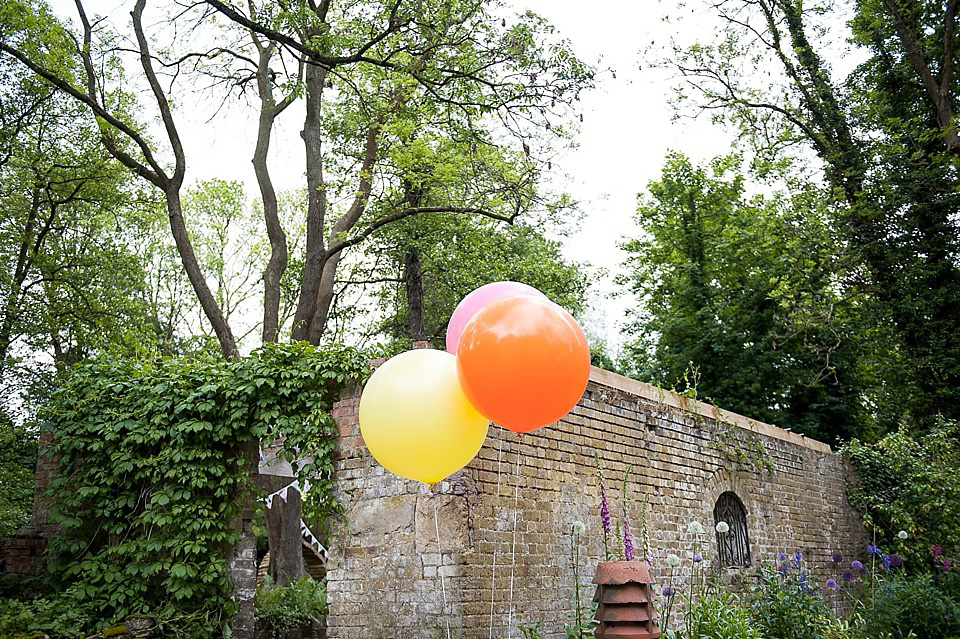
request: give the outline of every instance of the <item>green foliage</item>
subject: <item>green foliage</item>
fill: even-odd
[[[823,629],[833,615],[817,592],[811,588],[802,563],[789,558],[776,571],[769,566],[761,566],[757,573],[758,584],[752,587],[746,596],[747,606],[754,624],[763,636],[785,639],[821,639]]]
[[[83,585],[73,585],[62,593],[47,595],[24,601],[14,597],[0,598],[0,637],[15,639],[33,639],[39,632],[41,637],[84,637],[87,630],[92,627],[98,618],[96,611],[90,607],[77,604],[84,599]]]
[[[322,351],[304,344],[269,345],[240,362],[207,364],[162,360],[153,364],[108,360],[80,365],[70,372],[44,412],[45,427],[56,434],[51,453],[59,457],[59,472],[53,481],[51,517],[61,528],[51,543],[50,585],[75,608],[105,627],[135,612],[155,618],[165,633],[176,636],[209,636],[222,630],[233,611],[225,557],[237,537],[229,521],[239,512],[242,499],[250,490],[248,460],[236,453],[242,443],[283,437],[288,458],[312,453],[314,461],[298,470],[320,476],[313,489],[323,514],[337,513],[342,509],[331,497],[334,443],[338,433],[328,411],[346,382],[364,375],[366,357],[352,348],[332,348]]]
[[[877,591],[871,609],[864,611],[863,637],[889,637],[893,639],[906,639],[911,636],[920,639],[940,639],[960,634],[960,600],[956,599],[956,592],[948,593],[936,584],[932,575],[926,574],[917,576],[900,576],[887,579]]]
[[[855,434],[875,440],[872,431],[887,432],[906,422],[928,429],[938,413],[950,419],[960,419],[960,285],[960,197],[952,116],[959,81],[953,73],[938,78],[938,64],[948,69],[957,61],[945,59],[957,51],[950,40],[954,19],[944,3],[931,0],[907,3],[863,0],[852,3],[853,19],[840,18],[842,5],[825,3],[814,8],[797,0],[774,2],[737,1],[710,5],[722,20],[715,43],[704,42],[676,52],[676,63],[696,107],[736,126],[741,133],[737,148],[750,147],[758,177],[772,176],[795,163],[785,179],[798,185],[822,182],[821,204],[811,203],[835,230],[846,258],[833,264],[812,262],[805,270],[830,274],[839,304],[818,307],[829,312],[822,336],[853,349],[837,362],[840,385],[852,385],[865,402],[872,423]],[[830,57],[841,42],[852,43],[867,60],[845,78],[834,76]],[[823,404],[832,411],[846,403],[835,399],[825,397]],[[916,65],[933,65],[927,82]],[[800,231],[809,229],[808,221],[801,219]],[[841,21],[853,32],[843,33]]]
[[[876,533],[876,544],[889,552],[895,551],[902,555],[910,573],[927,572],[935,568],[930,558],[930,547],[935,544],[940,546],[949,554],[960,550],[960,529],[957,525],[960,515],[960,426],[955,422],[940,420],[930,432],[919,433],[903,428],[887,435],[876,444],[865,444],[855,439],[840,451],[850,460],[855,474],[854,481],[848,482],[847,492],[851,503],[861,514],[869,530]],[[902,540],[897,536],[901,530],[907,532],[907,539]]]
[[[307,575],[294,583],[283,587],[273,587],[268,585],[258,588],[255,597],[255,615],[257,624],[269,629],[268,636],[272,639],[281,639],[286,636],[286,631],[293,628],[309,626],[313,623],[322,621],[327,615],[326,581],[315,581]]]
[[[741,606],[735,595],[728,592],[722,591],[708,597],[698,600],[685,617],[686,634],[684,636],[688,639],[761,639],[766,636],[780,636],[776,635],[764,635],[747,610]]]
[[[38,442],[36,434],[23,427],[14,425],[4,412],[0,411],[0,539],[5,539],[29,521],[32,511],[34,491],[34,470],[37,462]]]
[[[541,231],[526,224],[506,225],[491,220],[436,214],[422,214],[394,224],[375,238],[367,247],[368,256],[379,256],[372,271],[363,276],[367,280],[396,281],[379,289],[379,304],[386,319],[375,329],[393,338],[425,339],[443,348],[447,323],[460,300],[477,287],[490,282],[507,280],[522,282],[539,289],[551,299],[575,314],[582,311],[589,279],[582,265],[570,262],[563,258],[559,242],[547,239]],[[411,335],[411,294],[417,285],[422,305],[419,337]],[[419,284],[410,281],[413,275]],[[417,263],[410,264],[414,255]]]
[[[627,330],[638,338],[624,349],[633,359],[634,374],[643,379],[684,392],[691,363],[698,369],[698,391],[720,406],[831,442],[849,437],[857,428],[861,413],[850,344],[836,323],[838,297],[830,270],[837,248],[814,187],[749,199],[745,193],[745,180],[737,157],[716,158],[707,166],[695,166],[681,154],[669,155],[660,181],[651,182],[638,208],[636,219],[646,234],[626,242],[628,276],[620,279],[641,301]]]

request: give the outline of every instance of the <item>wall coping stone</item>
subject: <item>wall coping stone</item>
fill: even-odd
[[[589,380],[599,385],[654,401],[680,410],[694,413],[721,422],[726,422],[758,434],[788,442],[822,453],[831,453],[832,449],[828,444],[740,415],[682,395],[599,368],[591,366]]]

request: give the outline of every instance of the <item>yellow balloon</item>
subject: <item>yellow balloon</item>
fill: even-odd
[[[459,384],[455,356],[447,352],[429,349],[419,349],[402,353],[388,360],[375,371],[363,389],[359,407],[359,422],[364,442],[376,460],[385,468],[398,475],[430,484],[436,483],[463,467],[473,459],[483,444],[488,428],[488,420],[477,412],[466,398]]]

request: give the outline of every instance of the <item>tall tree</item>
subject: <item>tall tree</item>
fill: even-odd
[[[84,107],[90,117],[96,118],[102,145],[113,158],[161,191],[165,200],[170,229],[185,271],[208,321],[216,334],[225,358],[234,359],[239,356],[232,331],[208,286],[197,260],[183,216],[181,194],[186,168],[186,157],[170,100],[157,71],[157,59],[151,50],[143,19],[146,0],[137,0],[131,13],[131,23],[138,61],[148,90],[155,100],[155,106],[159,113],[166,147],[161,149],[154,145],[150,137],[131,116],[136,99],[122,89],[110,85],[122,76],[122,64],[117,56],[123,49],[100,20],[91,21],[81,3],[76,4],[81,33],[76,37],[61,26],[46,6],[7,0],[0,9],[6,18],[0,52],[23,65],[60,92]],[[173,169],[167,167],[158,152],[170,153],[173,157]]]
[[[30,114],[17,120],[17,137],[9,141],[5,161],[0,166],[0,287],[0,365],[10,364],[19,356],[46,352],[59,367],[98,352],[116,349],[132,352],[142,344],[153,345],[156,338],[150,334],[144,287],[144,266],[134,251],[133,233],[149,222],[149,210],[140,204],[136,190],[131,188],[131,176],[114,163],[101,148],[95,128],[76,123],[83,120],[75,105],[50,92],[32,106]]]
[[[439,348],[444,348],[446,324],[460,300],[477,287],[493,281],[520,281],[535,287],[572,312],[582,311],[589,278],[580,265],[568,262],[562,255],[558,243],[545,239],[537,230],[524,225],[500,226],[490,221],[478,221],[427,214],[393,226],[371,242],[367,250],[377,254],[377,261],[361,263],[352,276],[370,283],[377,295],[382,322],[375,325],[375,330],[396,339],[427,341]]]
[[[637,357],[635,372],[648,380],[683,390],[685,385],[721,406],[831,442],[848,438],[859,427],[860,411],[851,346],[827,315],[839,302],[831,269],[834,244],[820,210],[805,210],[816,202],[816,193],[748,198],[744,192],[744,180],[736,158],[717,158],[708,168],[695,166],[684,156],[672,153],[664,166],[662,179],[651,183],[637,210],[637,223],[646,231],[642,237],[625,242],[630,276],[622,280],[642,301],[627,331],[638,338],[626,350]]]
[[[710,3],[727,25],[721,45],[701,45],[678,53],[676,64],[693,88],[694,101],[740,125],[761,156],[774,157],[800,145],[813,151],[836,197],[833,218],[859,265],[847,282],[862,296],[862,308],[871,310],[872,326],[863,337],[883,335],[886,343],[873,345],[880,381],[872,391],[883,396],[889,388],[913,388],[916,392],[879,401],[878,415],[891,426],[901,419],[929,425],[936,413],[957,417],[960,382],[960,346],[953,337],[960,329],[960,261],[958,255],[957,189],[949,105],[956,81],[953,76],[955,8],[937,2],[905,3],[866,0],[856,3],[855,42],[869,49],[871,57],[843,85],[834,80],[813,33],[826,9],[791,0]],[[782,71],[778,80],[740,72],[746,59],[753,69],[762,59]]]

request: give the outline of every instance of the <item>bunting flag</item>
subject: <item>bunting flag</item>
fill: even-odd
[[[272,508],[274,497],[279,496],[286,504],[287,500],[287,491],[291,489],[297,490],[302,496],[306,495],[309,492],[310,484],[309,480],[304,480],[302,489],[299,480],[297,480],[292,483],[267,496],[265,499],[267,509]]]
[[[303,520],[301,518],[301,533],[305,541],[306,541],[316,550],[319,555],[325,559],[327,558],[327,551],[316,536],[309,529]]]
[[[288,485],[269,495],[265,499],[267,509],[272,508],[273,499],[278,496],[286,503],[287,499],[287,493],[289,489],[297,490],[301,495],[305,495],[309,492],[310,486],[309,480],[304,480],[302,488],[298,480]],[[320,556],[326,559],[327,555],[327,550],[307,526],[301,518],[300,525],[301,536],[315,549]]]

